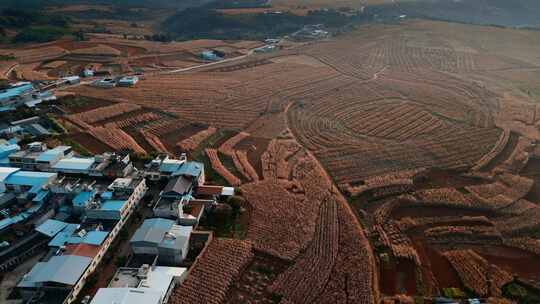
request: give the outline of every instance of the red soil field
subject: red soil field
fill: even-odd
[[[68,138],[80,144],[91,153],[98,154],[111,151],[113,148],[110,146],[93,137],[93,136],[87,133],[81,133],[74,133],[69,135]]]

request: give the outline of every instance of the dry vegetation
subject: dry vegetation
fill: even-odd
[[[211,168],[228,182],[241,188],[250,218],[246,236],[253,255],[279,261],[280,268],[265,276],[241,274],[241,283],[256,279],[257,293],[242,284],[242,302],[256,302],[258,296],[281,295],[283,303],[377,303],[381,285],[391,298],[406,290],[406,296],[439,296],[446,287],[467,287],[480,296],[501,297],[501,287],[515,276],[538,280],[540,275],[522,267],[522,262],[538,268],[538,232],[540,228],[540,197],[535,192],[539,184],[536,141],[540,139],[538,110],[533,98],[509,89],[506,79],[521,85],[520,72],[539,69],[538,45],[530,41],[540,41],[539,32],[418,21],[399,25],[374,25],[331,39],[188,72],[150,75],[134,88],[101,89],[84,86],[71,89],[77,94],[119,102],[65,116],[81,134],[90,134],[115,149],[128,148],[138,152],[158,151],[171,154],[202,149]],[[129,61],[153,65],[154,71],[163,68],[154,59],[176,52],[192,52],[212,45],[246,49],[248,45],[215,41],[197,41],[165,45],[96,37],[96,43],[130,53]],[[189,280],[173,296],[174,301],[203,297],[193,286],[217,284],[202,263],[194,266]],[[226,295],[234,279],[220,273],[215,277],[224,278],[214,301],[234,303],[239,293]],[[231,133],[215,144],[207,141],[223,129]],[[167,57],[167,62],[192,59]],[[203,257],[217,249],[211,246]],[[339,191],[348,195],[348,203]],[[110,136],[122,138],[119,143]]]
[[[513,280],[512,275],[500,269],[496,265],[491,265],[484,259],[473,251],[471,250],[467,250],[449,251],[444,253],[463,281],[464,285],[471,289],[477,294],[481,296],[502,296],[501,287]]]
[[[214,239],[210,244],[198,258],[187,278],[182,284],[177,287],[171,296],[170,303],[177,304],[216,304],[223,303],[226,298],[227,291],[235,279],[247,265],[253,257],[251,246],[249,242],[229,239]]]
[[[14,55],[15,59],[4,64],[0,67],[0,77],[7,78],[6,71],[17,63],[21,65],[17,70],[19,79],[34,80],[45,80],[61,76],[78,75],[86,67],[93,67],[98,70],[116,73],[136,69],[148,72],[156,72],[201,64],[200,52],[209,49],[218,49],[224,52],[227,57],[236,56],[247,53],[249,49],[260,46],[261,42],[243,41],[226,42],[218,40],[198,40],[186,42],[179,42],[165,43],[140,40],[126,40],[120,35],[88,34],[89,41],[73,41],[63,40],[41,44],[30,45],[23,48],[0,48],[0,55]],[[124,26],[128,28],[130,23],[126,21]],[[149,30],[141,27],[137,30]],[[113,26],[120,22],[115,20]]]
[[[210,127],[207,129],[199,132],[188,138],[183,140],[178,143],[178,147],[184,151],[191,151],[196,149],[201,143],[207,139],[216,132],[216,128],[212,127]]]

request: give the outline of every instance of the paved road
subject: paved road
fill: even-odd
[[[251,55],[253,54],[253,50],[249,50],[248,54],[235,57],[214,62],[208,63],[203,64],[185,68],[178,69],[170,71],[158,72],[158,74],[172,74],[185,72],[197,69],[211,66],[239,60],[246,58]]]
[[[39,260],[43,256],[45,252],[33,257],[13,270],[5,274],[4,278],[0,283],[0,303],[11,304],[18,304],[23,303],[22,299],[16,300],[9,300],[7,299],[9,295],[20,280]]]

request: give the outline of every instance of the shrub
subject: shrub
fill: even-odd
[[[503,288],[503,293],[505,296],[509,298],[518,300],[527,297],[527,290],[523,287],[515,283],[511,283],[509,284]]]
[[[56,27],[50,26],[39,27],[31,27],[24,29],[20,32],[13,38],[13,42],[17,43],[34,42],[47,42],[55,40],[69,33],[64,29]]]

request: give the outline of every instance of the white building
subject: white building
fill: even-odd
[[[70,157],[68,158],[64,158],[55,163],[51,168],[51,171],[56,172],[67,174],[89,174],[92,167],[96,160],[92,157],[87,158],[75,157]]]
[[[111,78],[105,78],[96,81],[91,84],[92,86],[104,88],[112,88],[116,87],[117,84],[115,80]]]
[[[123,77],[117,82],[118,86],[125,87],[131,87],[136,85],[139,81],[139,77],[135,76],[125,76],[127,77]]]
[[[193,228],[190,226],[182,226],[176,225],[175,221],[161,218],[146,219],[135,233],[130,241],[131,246],[135,254],[152,255],[158,256],[158,261],[162,263],[173,264],[177,265],[183,262],[187,255],[189,248],[189,242]]]
[[[187,274],[186,268],[143,265],[141,268],[120,268],[115,275],[107,288],[100,288],[92,300],[91,304],[108,304],[112,303],[123,304],[139,303],[152,304],[162,304],[167,302],[174,288],[177,284],[181,283]]]
[[[70,77],[66,77],[62,78],[62,81],[66,84],[71,85],[75,85],[80,83],[81,81],[79,76],[68,76]]]

